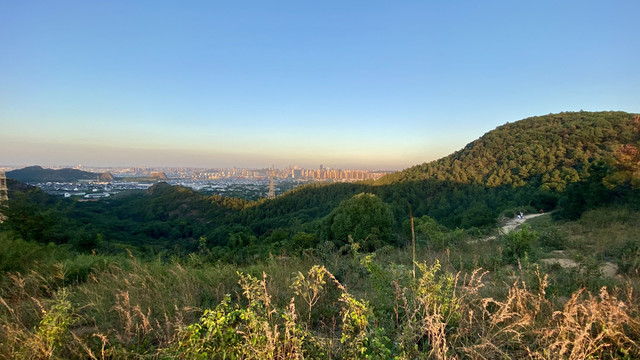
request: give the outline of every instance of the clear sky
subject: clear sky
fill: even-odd
[[[566,1],[332,1],[258,1],[64,0],[26,1],[0,0],[0,165],[40,165],[147,166],[256,167],[297,165],[312,168],[321,164],[337,168],[399,169],[445,156],[497,126],[531,116],[566,111],[620,110],[640,113],[640,0]]]

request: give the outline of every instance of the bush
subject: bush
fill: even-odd
[[[102,256],[82,254],[80,254],[62,262],[65,281],[71,283],[77,283],[84,282],[91,273],[97,270],[106,268],[108,263],[106,258]]]
[[[513,231],[501,237],[501,241],[503,260],[507,263],[517,263],[518,259],[524,258],[526,255],[530,255],[531,251],[531,243],[539,236],[536,232],[531,230],[528,225],[524,225],[520,231]]]
[[[566,234],[562,233],[555,228],[551,228],[542,232],[539,238],[539,242],[541,246],[547,249],[552,250],[560,250],[564,249],[568,240]]]
[[[26,241],[20,238],[11,237],[8,233],[0,233],[0,272],[23,272],[29,269],[35,265],[44,266],[51,265],[60,259],[70,255],[66,247],[52,243],[44,244],[33,241]]]
[[[393,215],[389,206],[373,194],[361,193],[344,201],[330,214],[324,220],[323,232],[326,239],[336,242],[341,246],[347,243],[350,235],[355,242],[360,242],[362,250],[371,251],[389,242],[393,220]]]

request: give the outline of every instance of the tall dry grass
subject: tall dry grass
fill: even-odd
[[[8,274],[0,294],[0,358],[37,359],[200,358],[275,359],[497,359],[593,359],[640,358],[640,327],[638,301],[629,285],[626,291],[604,288],[592,293],[582,288],[565,298],[554,298],[547,293],[549,278],[534,265],[522,266],[503,290],[487,280],[493,274],[478,268],[468,273],[452,272],[452,261],[418,261],[415,280],[410,267],[377,260],[372,255],[344,256],[341,278],[324,266],[311,266],[301,271],[312,259],[271,262],[248,267],[239,275],[231,265],[166,263],[128,258],[115,260],[91,271],[84,282],[67,282],[63,264],[55,272],[44,274],[33,272]],[[265,272],[254,275],[260,268],[272,270],[274,275]]]

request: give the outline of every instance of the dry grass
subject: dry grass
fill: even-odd
[[[586,294],[582,290],[573,294],[562,310],[555,312],[543,331],[537,331],[541,341],[544,345],[541,351],[536,352],[537,357],[541,359],[581,359],[596,358],[600,359],[637,358],[640,354],[638,341],[640,334],[640,322],[638,318],[638,309],[628,301],[623,301],[608,292],[606,288],[602,288],[597,296]],[[632,299],[632,293],[627,293],[627,299]]]
[[[314,259],[290,259],[285,262],[272,261],[247,267],[245,274],[239,277],[230,265],[145,262],[134,258],[120,259],[90,273],[83,283],[66,283],[64,266],[56,266],[54,271],[43,274],[34,271],[8,274],[0,290],[0,359],[70,359],[163,358],[177,356],[184,358],[217,358],[211,354],[236,354],[240,359],[379,358],[414,359],[586,359],[640,358],[640,313],[632,285],[637,279],[631,278],[628,285],[616,289],[602,288],[592,294],[582,287],[565,298],[552,297],[548,292],[549,277],[532,264],[515,268],[508,283],[494,283],[506,278],[478,268],[469,272],[455,270],[455,250],[418,251],[418,259],[442,257],[444,263],[422,260],[416,264],[420,270],[414,281],[409,266],[396,265],[388,261],[408,254],[390,251],[377,260],[371,256],[349,255],[333,262],[341,276],[320,266],[305,268]],[[212,337],[201,329],[219,329],[221,337]]]

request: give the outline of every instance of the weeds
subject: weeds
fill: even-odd
[[[599,261],[606,253],[585,254],[577,249],[565,249],[578,263],[574,270],[548,266],[543,274],[525,251],[519,253],[520,241],[514,241],[512,256],[498,253],[496,241],[443,248],[430,246],[416,248],[416,279],[412,278],[411,249],[382,248],[376,254],[359,254],[356,243],[344,253],[329,248],[320,255],[269,260],[241,268],[203,261],[196,254],[182,262],[142,261],[134,257],[81,256],[23,268],[18,272],[4,272],[0,289],[0,358],[33,359],[204,358],[225,359],[527,359],[640,358],[640,310],[633,288],[638,286],[637,278],[630,277],[626,286],[621,280],[605,279],[599,272]],[[532,230],[520,235],[532,247],[541,242],[550,249],[575,244],[576,230],[585,235],[589,244],[606,232],[589,223],[564,224],[558,233],[535,230],[543,236],[536,238]],[[635,277],[637,250],[630,231],[613,228],[623,238],[611,240],[611,251],[619,251],[625,274]],[[630,220],[626,212],[615,215]],[[517,265],[500,265],[513,261]],[[490,271],[479,269],[487,265]]]

